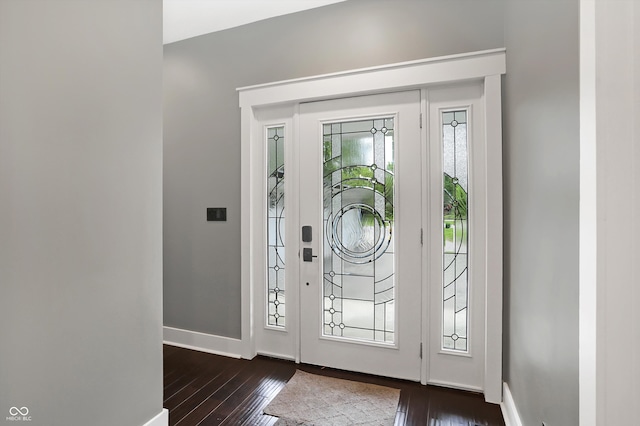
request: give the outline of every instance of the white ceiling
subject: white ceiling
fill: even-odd
[[[164,44],[170,43],[204,34],[238,26],[276,16],[283,15],[339,2],[345,0],[163,0],[164,6]]]

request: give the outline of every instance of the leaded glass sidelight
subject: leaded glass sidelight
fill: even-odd
[[[323,263],[323,335],[386,343],[393,343],[395,330],[394,243],[393,231],[394,217],[394,117],[367,120],[327,123],[323,124],[323,152],[324,156],[323,181],[324,258]]]
[[[442,349],[467,352],[468,348],[468,249],[468,161],[467,110],[442,112],[443,169],[444,173],[443,196],[443,332]]]
[[[267,322],[268,326],[285,327],[285,247],[284,243],[285,219],[284,196],[284,144],[285,140],[284,133],[284,127],[269,127],[266,132],[267,154],[267,255]]]

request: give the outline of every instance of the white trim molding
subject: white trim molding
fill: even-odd
[[[143,425],[144,426],[168,426],[169,424],[169,412],[167,409],[163,409],[160,413],[150,420]]]
[[[503,215],[502,136],[501,101],[501,75],[493,75],[485,77],[485,107],[486,179],[486,239],[485,260],[486,264],[485,321],[485,378],[493,378],[485,381],[485,397],[488,402],[498,403],[502,401],[501,383],[502,379],[503,294]]]
[[[500,405],[502,411],[506,426],[524,426],[521,420],[514,401],[512,395],[508,386],[505,381],[503,384],[503,401]]]
[[[598,209],[597,188],[598,154],[597,150],[596,65],[596,0],[580,0],[580,173],[579,222],[579,423],[585,426],[594,426],[598,424],[596,419],[597,407],[596,374],[597,370],[596,357],[597,352],[598,306],[598,286],[597,213]]]
[[[487,76],[504,74],[506,70],[505,48],[424,59],[323,75],[239,88],[238,89],[241,108],[264,106],[279,103],[296,103],[338,97],[346,97],[358,95],[419,88],[427,85],[483,78]]]
[[[581,426],[600,426],[638,424],[637,407],[640,395],[640,293],[638,286],[640,275],[640,228],[636,220],[630,220],[623,233],[613,225],[619,217],[620,200],[624,200],[625,217],[636,218],[640,216],[640,93],[640,3],[636,0],[580,0],[580,195],[579,340],[579,422]],[[622,110],[626,119],[619,119]]]
[[[219,355],[235,358],[241,358],[242,340],[198,332],[174,328],[165,326],[163,329],[163,343],[170,345],[199,351]]]

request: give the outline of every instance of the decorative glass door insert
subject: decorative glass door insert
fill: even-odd
[[[468,180],[467,117],[467,110],[442,112],[443,176],[444,185],[443,192],[443,336],[442,349],[467,352],[468,348],[467,340],[468,320]]]
[[[285,150],[284,126],[266,128],[267,148],[267,257],[267,326],[284,327],[285,323],[285,227],[284,186],[285,167],[284,162]]]
[[[324,227],[323,292],[324,308],[323,335],[394,344],[395,309],[394,304],[394,123],[393,117],[381,117],[373,119],[323,123],[323,223]]]

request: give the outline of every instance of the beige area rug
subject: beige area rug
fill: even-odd
[[[341,426],[352,425],[385,426],[394,424],[399,398],[400,390],[382,386],[351,381],[316,375],[297,370],[284,388],[264,410],[265,414],[279,417],[278,426],[310,425],[319,426]]]

